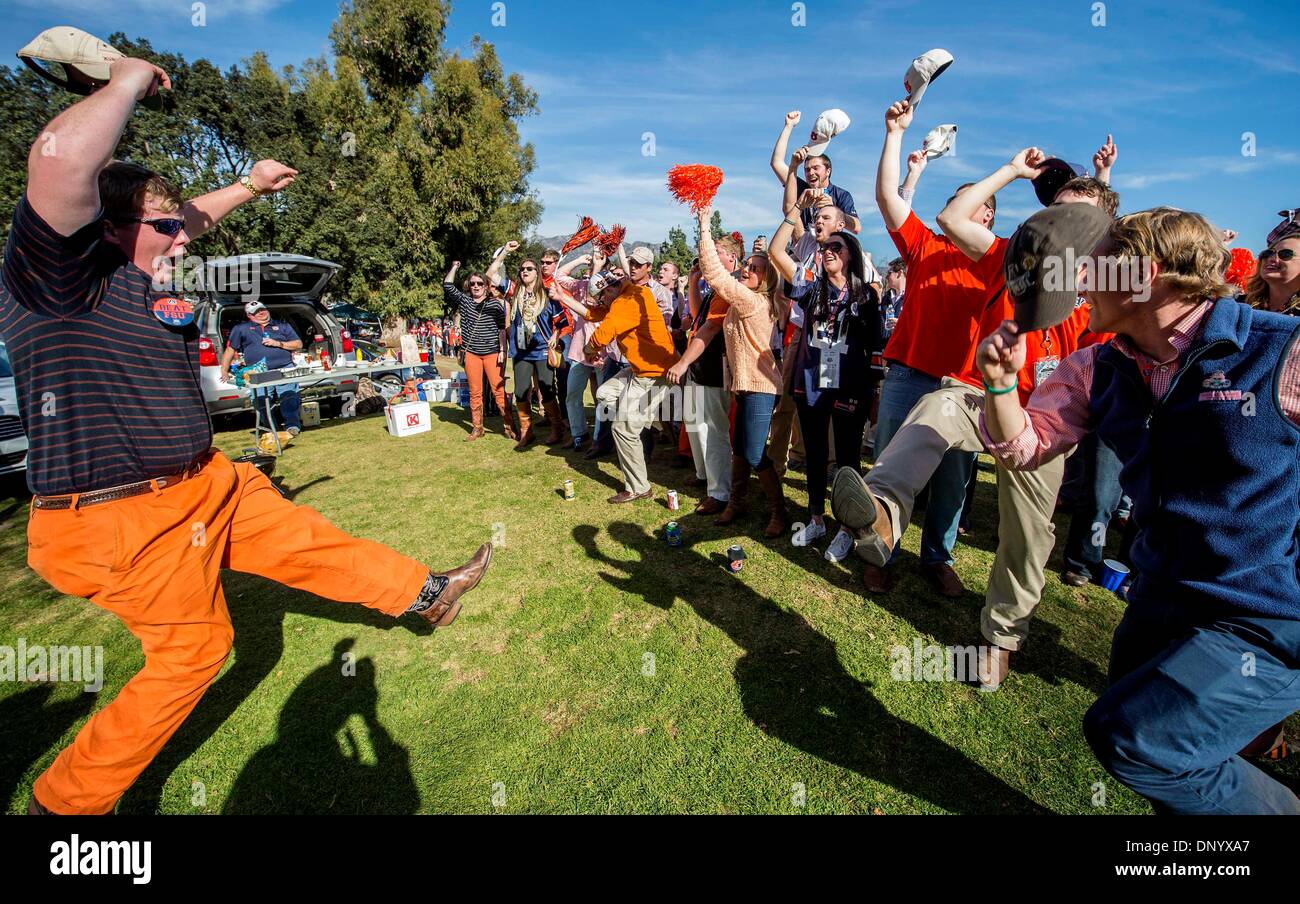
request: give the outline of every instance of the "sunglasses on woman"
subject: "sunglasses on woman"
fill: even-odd
[[[520,273],[529,272],[535,272],[537,268],[529,266],[527,267],[521,267],[519,271]]]
[[[148,219],[136,217],[115,220],[118,224],[134,222],[151,226],[158,233],[170,237],[176,236],[184,227],[186,222],[181,218],[164,218]]]
[[[843,256],[846,252],[846,246],[842,243],[834,243],[825,245],[822,251],[833,253],[838,256]]]
[[[471,288],[478,287],[483,287],[487,284],[481,281],[473,281],[473,280],[468,283]]]
[[[1296,250],[1291,248],[1286,248],[1282,249],[1266,249],[1259,254],[1259,261],[1263,263],[1275,256],[1281,261],[1286,262],[1293,260],[1296,255]]]

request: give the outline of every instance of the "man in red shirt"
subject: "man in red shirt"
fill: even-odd
[[[890,368],[882,386],[873,452],[877,463],[914,406],[925,395],[939,389],[944,379],[959,375],[980,338],[977,330],[980,317],[998,282],[1005,240],[991,235],[996,203],[992,192],[973,184],[960,187],[956,196],[973,203],[970,221],[993,238],[982,256],[972,259],[947,238],[935,234],[921,222],[898,192],[902,138],[914,115],[907,99],[893,104],[885,114],[886,134],[877,175],[876,200],[890,234],[908,267],[908,300],[883,354]],[[975,459],[975,452],[953,448],[933,473],[921,543],[922,569],[929,583],[945,596],[960,597],[965,590],[951,565],[959,518]],[[886,592],[890,579],[882,565],[869,565],[864,580],[868,591]]]
[[[978,421],[985,388],[972,350],[959,374],[919,401],[865,481],[859,476],[837,475],[831,504],[838,520],[856,532],[857,550],[871,565],[882,566],[910,520],[915,497],[946,455],[957,449],[974,456],[982,447]],[[999,546],[989,581],[981,623],[982,634],[992,646],[991,668],[980,678],[984,687],[996,688],[1009,669],[1009,654],[1022,646],[1044,584],[1046,563],[1055,542],[1052,516],[1064,469],[1063,456],[1034,471],[1015,471],[999,465]],[[1026,224],[1077,239],[1077,256],[1086,255],[1108,226],[1118,206],[1118,197],[1099,181],[1079,179],[1061,190],[1053,207],[1036,215]],[[1003,259],[1010,245],[969,218],[982,192],[996,191],[1017,178],[1033,179],[1042,153],[1032,148],[1019,152],[1012,161],[976,185],[976,191],[957,195],[937,218],[952,242],[972,259],[984,257],[996,243]],[[1024,401],[1053,372],[1059,361],[1080,347],[1110,338],[1087,333],[1088,311],[1068,286],[1058,291],[1064,306],[1074,301],[1073,311],[1060,323],[1028,334],[1028,350],[1017,388]],[[990,334],[1016,313],[1001,273],[995,293],[979,319],[978,336]],[[1086,204],[1097,210],[1084,212],[1075,208]]]

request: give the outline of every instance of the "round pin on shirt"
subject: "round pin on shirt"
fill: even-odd
[[[168,326],[182,327],[187,326],[194,322],[194,312],[193,305],[183,299],[173,296],[160,296],[153,301],[151,308],[156,319]]]

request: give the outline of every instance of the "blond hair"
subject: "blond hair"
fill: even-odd
[[[1158,207],[1117,218],[1109,231],[1115,256],[1154,260],[1160,265],[1157,280],[1178,294],[1201,299],[1230,296],[1231,292],[1224,279],[1224,274],[1231,261],[1230,253],[1223,242],[1221,234],[1202,215],[1167,207]]]
[[[141,165],[122,161],[112,161],[98,175],[98,187],[105,218],[112,220],[123,220],[140,214],[149,198],[158,199],[160,210],[170,213],[180,209],[182,202],[181,192],[175,185],[157,173]]]

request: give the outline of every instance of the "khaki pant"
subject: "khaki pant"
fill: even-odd
[[[730,427],[731,394],[722,388],[701,386],[689,381],[684,388],[693,403],[685,410],[684,426],[697,477],[706,481],[707,495],[724,503],[730,500],[732,473],[732,455]]]
[[[1045,567],[1054,545],[1053,510],[1064,472],[1064,455],[1033,471],[1014,471],[997,464],[999,504],[999,542],[981,617],[982,632],[988,641],[1012,651],[1020,649],[1045,582]],[[983,392],[954,379],[945,377],[940,389],[921,397],[865,479],[869,489],[889,510],[894,538],[901,537],[911,519],[915,495],[925,486],[948,450],[984,451],[978,424],[983,405]]]
[[[625,480],[625,490],[639,495],[648,492],[650,488],[640,433],[657,419],[659,408],[670,386],[664,377],[653,378],[637,376],[630,367],[625,368],[603,384],[597,391],[597,403],[608,414],[619,462]]]

